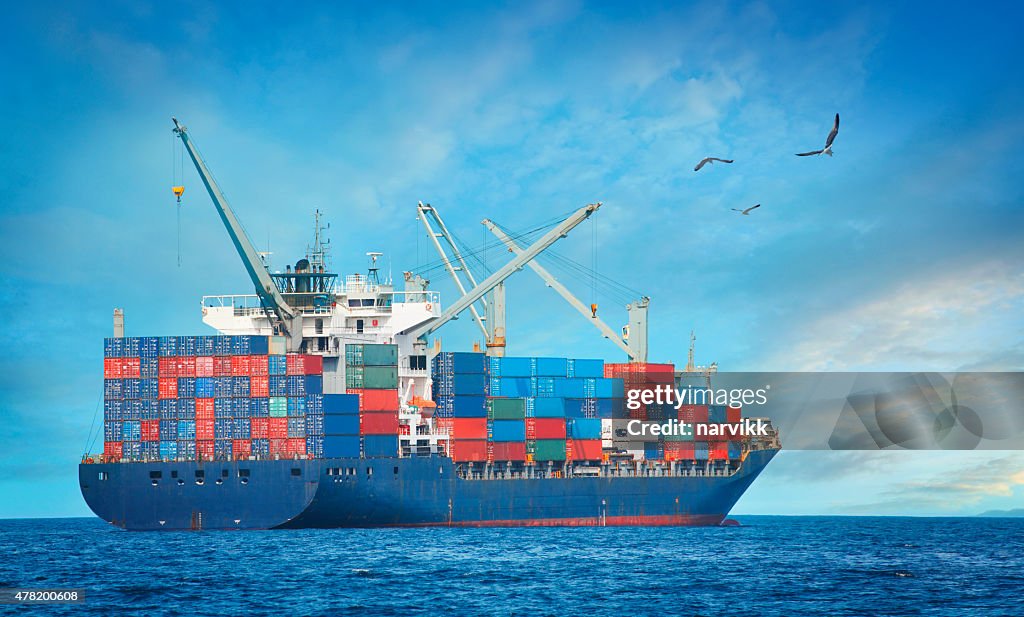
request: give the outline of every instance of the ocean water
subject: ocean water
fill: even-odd
[[[607,615],[624,616],[881,615],[1024,616],[1024,519],[821,517],[737,517],[744,526],[729,528],[382,529],[218,532],[122,532],[94,519],[0,520],[0,587],[73,587],[87,590],[85,604],[41,607],[0,606],[0,614],[93,615],[263,615],[526,616]]]

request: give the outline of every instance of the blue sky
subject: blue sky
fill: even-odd
[[[295,260],[309,239],[313,208],[327,211],[337,271],[363,271],[366,250],[384,250],[396,276],[435,260],[413,218],[418,199],[436,205],[459,236],[478,249],[485,240],[478,221],[487,216],[512,229],[525,229],[594,200],[606,206],[555,249],[651,296],[652,360],[685,363],[687,333],[697,330],[699,359],[733,370],[893,370],[1018,369],[1024,365],[1022,264],[1024,96],[1019,4],[937,9],[932,4],[646,3],[641,10],[614,3],[419,4],[381,9],[369,3],[323,6],[108,3],[8,7],[0,39],[4,133],[0,178],[0,301],[6,321],[0,364],[0,516],[85,515],[74,474],[101,391],[101,338],[109,333],[112,307],[124,307],[130,335],[206,333],[198,309],[202,294],[251,292],[247,277],[195,175],[188,170],[182,218],[182,265],[177,267],[170,115],[185,121],[255,242],[275,250],[276,265]],[[745,513],[966,513],[1024,505],[1024,458],[1017,452],[978,453],[783,453],[736,508]],[[619,353],[526,271],[509,282],[510,353],[618,357]],[[615,326],[625,320],[622,296],[594,295],[587,277],[564,281]],[[834,157],[796,158],[793,153],[821,147],[836,111],[843,115]],[[476,333],[466,318],[441,332],[448,348],[467,348]],[[706,154],[736,159],[736,164],[691,171]],[[451,297],[453,285],[435,270],[431,285]],[[763,204],[748,218],[729,209]],[[491,249],[486,262],[497,268],[504,255]]]

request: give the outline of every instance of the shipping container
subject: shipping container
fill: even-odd
[[[454,462],[473,462],[486,461],[488,457],[488,445],[487,441],[483,439],[475,440],[463,440],[455,439],[451,441],[451,457]]]
[[[574,418],[566,421],[566,429],[567,437],[574,440],[586,440],[601,439],[601,419]]]
[[[286,375],[292,376],[313,375],[320,375],[323,371],[323,357],[316,355],[294,354],[288,354],[286,357]]]
[[[178,457],[179,460],[194,460],[196,457],[196,444],[195,440],[185,439],[179,439],[177,443]]]
[[[448,432],[454,439],[466,439],[475,440],[487,438],[488,428],[488,423],[486,418],[451,418],[451,428]]]
[[[250,439],[265,439],[269,438],[269,418],[263,417],[255,417],[250,419]]]
[[[288,417],[270,417],[268,420],[268,435],[270,439],[283,439],[287,438],[288,430]]]
[[[306,436],[317,435],[324,435],[324,420],[325,416],[321,415],[305,415]],[[352,418],[354,416],[347,416],[348,418]]]
[[[197,458],[204,460],[213,460],[215,457],[215,442],[212,438],[210,439],[196,440],[196,452]]]
[[[494,461],[525,461],[526,457],[526,446],[525,442],[500,442],[491,444],[493,455],[492,457]]]
[[[602,442],[600,438],[594,439],[574,439],[570,442],[567,442],[567,451],[571,449],[572,455],[572,459],[576,461],[591,460],[601,460],[603,457],[603,449]]]
[[[729,457],[728,446],[728,442],[712,442],[708,444],[708,460],[727,460]]]
[[[571,378],[559,379],[555,381],[554,396],[558,398],[576,398],[580,399],[585,398],[587,394],[585,385],[586,385],[585,379]]]
[[[269,416],[273,418],[279,418],[288,416],[287,397],[269,397],[268,407],[269,411]]]
[[[720,424],[728,422],[728,418],[725,405],[708,405],[709,411],[708,422],[715,424]]]
[[[358,414],[359,410],[359,396],[354,394],[323,394],[322,399],[323,411],[326,415],[343,414]]]
[[[398,415],[394,412],[365,412],[360,414],[360,434],[365,435],[398,435]]]
[[[470,352],[442,352],[432,360],[431,371],[432,375],[447,374],[485,374],[487,366],[487,357],[484,353]]]
[[[392,457],[398,456],[399,439],[397,435],[366,435],[362,437],[363,443],[363,455],[367,458]]]
[[[177,439],[170,441],[161,440],[159,443],[159,458],[163,460],[175,460],[177,457]]]
[[[396,389],[398,385],[398,374],[397,367],[391,366],[348,366],[346,370],[346,389]]]
[[[566,420],[561,418],[532,418],[527,421],[527,436],[530,439],[545,440],[564,440],[566,436]]]
[[[214,437],[216,440],[231,439],[233,435],[233,418],[228,417],[226,418],[216,418],[214,421]]]
[[[323,456],[326,458],[360,458],[360,449],[361,439],[358,435],[325,435],[323,438]]]
[[[269,397],[260,397],[258,398],[252,398],[248,399],[249,416],[255,418],[264,418],[269,417]]]
[[[304,416],[306,412],[306,397],[287,397],[287,416]]]
[[[537,439],[535,443],[533,455],[535,461],[564,461],[566,458],[566,443],[564,439]]]
[[[120,460],[123,456],[123,444],[119,441],[104,441],[104,456],[107,461],[116,462]]]
[[[506,377],[529,377],[533,376],[533,358],[527,357],[493,357],[489,359],[489,367],[491,376]]]
[[[214,377],[227,377],[232,376],[232,371],[231,356],[219,355],[214,357],[213,361],[214,363]]]
[[[250,397],[256,398],[269,396],[269,377],[265,375],[260,376],[253,376],[249,378],[250,382],[249,389]]]
[[[178,420],[177,435],[179,440],[196,440],[196,420]]]
[[[268,358],[268,374],[271,376],[285,376],[287,373],[287,361],[285,355],[270,355]]]
[[[513,441],[524,442],[526,438],[525,420],[499,420],[491,421],[491,441],[498,442],[511,442]]]
[[[398,366],[398,350],[396,345],[388,344],[346,344],[345,349],[345,360],[346,366]]]
[[[531,373],[533,376],[546,377],[568,377],[568,360],[565,358],[549,358],[539,357],[532,359],[532,369]]]
[[[486,377],[484,374],[469,373],[463,374],[449,374],[435,375],[433,381],[433,391],[436,396],[443,396],[477,395],[485,393],[487,388]]]
[[[251,356],[247,355],[239,355],[230,357],[231,367],[231,374],[236,377],[247,376],[251,375]]]
[[[727,417],[727,422],[733,424],[740,423],[742,420],[742,408],[731,407],[727,407],[726,411]]]
[[[140,359],[140,371],[139,376],[142,378],[154,378],[158,377],[159,365],[159,358],[144,358],[146,357]]]
[[[709,456],[709,444],[706,442],[693,442],[694,450],[694,458],[697,460],[707,460]]]
[[[523,420],[526,416],[526,398],[489,398],[486,403],[487,407],[487,418],[494,420]]]
[[[666,442],[664,445],[664,456],[666,461],[680,460],[685,461],[694,459],[694,446],[693,442]]]
[[[306,434],[305,417],[290,417],[288,420],[288,429],[287,433],[289,439],[305,438]]]
[[[123,398],[122,385],[122,379],[104,379],[104,399],[109,400],[119,400]]]
[[[268,336],[250,335],[234,335],[230,337],[230,355],[265,355],[269,352],[268,340]]]
[[[323,404],[323,394],[307,394],[306,399],[306,408],[307,414],[314,414],[321,415],[324,413]]]
[[[215,375],[214,366],[214,358],[211,356],[199,356],[195,358],[196,366],[196,377],[212,377]]]
[[[249,356],[249,376],[259,376],[263,377],[269,375],[268,360],[268,356],[262,355]]]
[[[216,459],[229,460],[233,457],[233,448],[232,450],[233,443],[231,439],[216,439],[214,442],[214,453]]]
[[[436,406],[435,413],[436,417],[443,418],[450,418],[454,417],[463,418],[485,418],[487,414],[486,399],[483,395],[477,395],[473,396],[461,396],[435,397]]]
[[[568,361],[568,376],[578,378],[591,378],[604,377],[604,361],[599,359],[572,359]]]
[[[238,417],[232,419],[232,430],[231,437],[234,439],[251,439],[251,418],[236,418]]]
[[[196,419],[213,419],[215,416],[215,399],[211,398],[197,398],[195,401],[195,410]]]
[[[211,418],[212,419],[198,419],[195,421],[196,435],[196,440],[213,440],[215,437],[215,420]]]
[[[251,442],[249,439],[234,439],[232,442],[232,453],[234,458],[239,459],[243,459],[248,458],[252,455]]]
[[[534,391],[533,384],[533,379],[529,377],[496,377],[492,376],[489,381],[489,388],[488,392],[490,396],[495,397],[525,398],[533,396]],[[483,392],[482,387],[478,392]]]
[[[707,405],[682,405],[677,412],[677,419],[691,424],[706,423],[709,421],[709,409]]]
[[[530,400],[527,404],[527,414],[529,417],[548,418],[558,418],[565,417],[565,403],[563,399],[557,398],[542,398],[538,397]]]
[[[363,389],[359,394],[359,407],[360,411],[370,412],[387,411],[398,411],[399,407],[398,389]]]
[[[569,418],[597,418],[596,399],[574,398],[556,399],[563,400],[564,417]]]
[[[307,435],[306,440],[306,450],[308,455],[315,458],[322,458],[324,455],[324,437],[321,435]]]

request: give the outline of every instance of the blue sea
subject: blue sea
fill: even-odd
[[[123,532],[94,519],[0,520],[0,587],[85,588],[85,604],[41,607],[0,606],[0,614],[93,615],[238,615],[549,616],[729,616],[1024,615],[1024,519],[839,517],[738,517],[741,527],[681,528],[360,529],[239,532]]]

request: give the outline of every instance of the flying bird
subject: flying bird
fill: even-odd
[[[750,212],[755,209],[760,207],[761,203],[751,207],[744,210],[741,210],[736,208],[732,208],[732,210],[740,213],[743,215],[749,215]]]
[[[832,157],[833,153],[831,148],[834,140],[837,135],[839,126],[839,114],[836,113],[834,125],[826,140],[825,146],[823,149],[819,150],[796,154],[796,156],[806,156],[826,154]]]
[[[707,157],[703,159],[695,166],[694,171],[699,171],[705,164],[717,162],[728,163],[733,163],[733,160],[729,160],[713,157]]]

